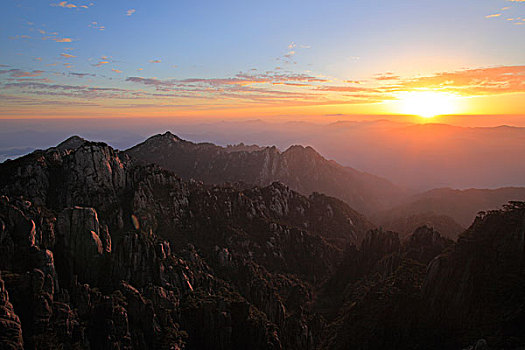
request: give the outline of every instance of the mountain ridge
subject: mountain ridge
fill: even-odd
[[[474,344],[489,344],[496,349],[517,349],[525,344],[523,314],[525,230],[525,203],[513,201],[502,209],[482,213],[454,243],[431,227],[419,227],[404,239],[397,233],[378,228],[341,200],[316,192],[307,197],[276,181],[264,187],[238,183],[215,185],[181,178],[155,164],[142,165],[104,143],[72,139],[58,147],[48,148],[0,165],[0,345],[8,344],[11,349],[33,348],[210,349],[252,348],[257,349],[376,349],[393,348],[459,349]],[[493,315],[493,322],[484,322]]]
[[[274,146],[251,152],[237,152],[233,154],[226,152],[225,148],[208,143],[194,143],[177,138],[180,142],[172,143],[174,134],[170,133],[158,134],[124,152],[131,157],[145,163],[155,163],[175,172],[184,178],[193,178],[210,183],[234,182],[238,181],[262,185],[277,181],[285,183],[292,188],[307,195],[313,192],[320,192],[337,197],[346,201],[350,206],[363,213],[368,214],[377,207],[385,207],[389,203],[381,203],[390,199],[381,199],[379,191],[375,188],[365,191],[359,187],[371,183],[382,189],[383,195],[387,192],[393,193],[388,198],[402,196],[405,191],[392,184],[387,180],[342,166],[333,161],[327,160],[310,146],[294,145],[281,152]],[[340,188],[334,189],[327,184],[329,180]],[[354,184],[346,189],[344,184],[338,186],[340,182]],[[168,148],[158,155],[159,148],[164,146]],[[305,178],[307,170],[313,179]],[[329,177],[336,176],[335,181]],[[312,182],[318,181],[320,186]],[[366,203],[362,197],[367,197]],[[349,188],[355,193],[350,193]]]

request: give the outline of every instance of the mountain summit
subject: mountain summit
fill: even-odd
[[[208,143],[195,143],[183,140],[169,132],[148,138],[145,142],[124,151],[132,158],[143,164],[155,163],[174,172],[185,179],[194,179],[213,184],[240,182],[263,186],[278,181],[303,194],[318,192],[339,198],[358,211],[367,214],[389,208],[407,195],[408,191],[396,186],[385,179],[342,166],[323,157],[311,147],[295,145],[282,152],[275,147],[251,148],[247,151],[245,147],[233,152],[230,146],[225,148]]]

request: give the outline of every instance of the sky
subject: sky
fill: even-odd
[[[132,117],[222,118],[313,119],[359,115],[399,115],[414,114],[425,117],[437,115],[496,115],[501,124],[525,126],[525,0],[403,0],[315,1],[310,0],[250,1],[109,0],[101,1],[3,0],[0,15],[0,119],[36,118],[87,118]]]

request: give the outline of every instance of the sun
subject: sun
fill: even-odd
[[[457,96],[448,93],[429,91],[413,91],[411,92],[404,92],[399,94],[399,102],[400,112],[404,114],[417,115],[426,118],[431,118],[438,115],[453,114],[457,112]]]

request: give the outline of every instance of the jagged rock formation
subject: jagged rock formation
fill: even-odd
[[[449,216],[430,213],[417,213],[415,214],[409,214],[405,216],[401,214],[396,214],[400,216],[377,218],[375,218],[380,225],[386,229],[389,230],[400,233],[403,237],[407,237],[418,228],[422,226],[427,226],[433,228],[445,237],[455,240],[465,229]]]
[[[501,211],[493,211],[480,214],[470,228],[461,235],[454,247],[431,262],[423,288],[426,306],[433,316],[436,324],[441,327],[446,327],[459,334],[461,339],[482,335],[494,346],[506,347],[522,343],[525,330],[525,202],[512,202]]]
[[[324,158],[311,147],[292,146],[282,153],[275,147],[256,148],[236,147],[221,147],[208,143],[197,144],[183,140],[169,132],[154,136],[124,152],[132,158],[145,164],[154,163],[173,171],[184,179],[192,178],[206,183],[215,184],[242,182],[256,185],[265,186],[278,181],[301,193],[308,195],[315,191],[341,199],[359,212],[366,214],[389,208],[408,193],[384,179],[343,166]]]
[[[503,210],[480,214],[471,227],[460,236],[457,243],[443,238],[435,231],[427,227],[418,228],[399,248],[389,232],[377,232],[368,236],[363,242],[371,242],[357,250],[348,251],[339,270],[326,285],[324,303],[319,306],[326,315],[334,317],[332,323],[327,327],[320,349],[377,349],[381,348],[400,349],[459,349],[463,348],[504,349],[521,349],[525,344],[525,300],[524,296],[525,206],[524,202],[515,202],[506,206]],[[328,312],[335,308],[338,312],[335,317]],[[344,298],[333,298],[341,293]]]
[[[1,246],[0,269],[13,307],[7,314],[19,316],[21,331],[25,347],[32,348],[74,347],[100,349],[215,348],[219,349],[240,348],[274,349],[287,348],[316,348],[323,324],[311,311],[315,288],[335,270],[346,244],[358,244],[373,225],[341,201],[319,194],[304,197],[278,182],[263,188],[235,185],[225,187],[209,186],[193,181],[185,182],[170,172],[154,166],[135,166],[127,156],[101,143],[94,143],[73,137],[54,148],[40,151],[0,165],[0,192],[6,195],[0,199]],[[9,336],[21,344],[14,330]],[[16,317],[8,316],[15,326]]]
[[[22,327],[18,315],[14,312],[13,307],[9,300],[9,296],[0,274],[0,345],[2,349],[6,349],[19,350],[23,349]]]

